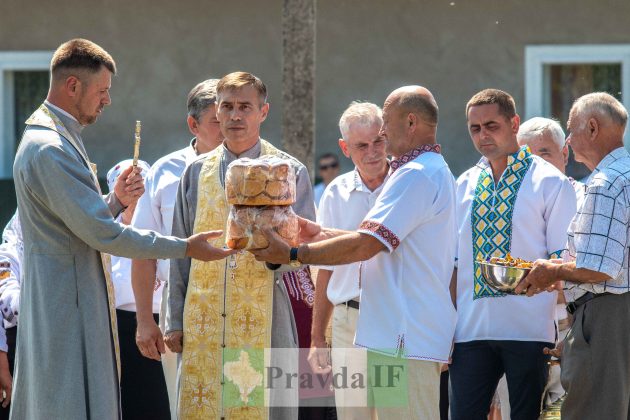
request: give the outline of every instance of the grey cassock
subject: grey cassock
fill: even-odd
[[[81,128],[78,122],[43,104],[29,119],[16,155],[13,171],[24,240],[24,265],[11,416],[13,420],[62,419],[116,419],[120,417],[117,369],[111,328],[105,277],[99,251],[130,258],[184,258],[186,249],[185,240],[161,236],[153,232],[137,230],[115,222],[113,217],[123,209],[113,193],[104,198],[97,189],[80,136]]]

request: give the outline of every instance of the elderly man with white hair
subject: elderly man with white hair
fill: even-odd
[[[548,118],[538,117],[534,117],[521,124],[517,135],[517,139],[520,146],[528,145],[533,154],[539,156],[556,167],[564,174],[566,174],[566,166],[568,162],[569,152],[565,134],[560,124],[556,121]],[[582,203],[585,192],[585,185],[569,176],[569,178],[576,192],[577,204],[578,209]]]
[[[382,125],[382,110],[375,104],[364,102],[352,102],[342,115],[339,124],[342,137],[339,141],[339,146],[344,155],[354,163],[355,169],[338,177],[329,184],[323,194],[318,210],[318,222],[322,227],[349,230],[357,228],[376,201],[388,176],[389,167],[386,149],[386,140],[379,132]],[[346,350],[352,348],[359,314],[359,293],[360,261],[346,265],[321,267],[317,277],[309,359],[313,369],[317,372],[322,368],[326,371],[330,370],[325,332],[332,316],[332,367],[335,374],[351,363],[357,366],[357,355]],[[335,388],[335,398],[338,419],[369,419],[372,411],[356,399],[351,389]]]
[[[592,93],[579,98],[571,109],[567,126],[570,134],[567,140],[575,154],[576,160],[585,164],[593,173],[588,182],[584,202],[569,226],[568,235],[568,250],[571,261],[560,264],[545,260],[537,260],[532,270],[516,289],[517,293],[525,291],[530,295],[558,287],[560,279],[565,281],[565,294],[571,303],[566,307],[575,317],[573,326],[564,342],[562,353],[562,383],[568,394],[562,406],[562,419],[626,419],[630,410],[630,357],[630,331],[627,326],[630,315],[630,271],[628,267],[630,238],[630,155],[624,147],[623,139],[628,117],[627,111],[619,101],[607,93]]]

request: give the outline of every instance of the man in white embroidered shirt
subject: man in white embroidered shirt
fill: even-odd
[[[591,93],[580,98],[575,102],[569,114],[568,129],[570,133],[568,141],[577,159],[593,171],[588,183],[584,203],[571,223],[568,232],[568,250],[570,262],[557,264],[544,260],[536,261],[533,269],[516,289],[531,295],[560,286],[557,280],[566,280],[565,293],[570,303],[567,308],[575,317],[573,327],[567,336],[562,354],[562,383],[568,394],[562,406],[562,419],[627,419],[630,411],[630,356],[630,331],[627,326],[630,315],[630,290],[628,261],[629,255],[628,240],[630,199],[630,155],[623,145],[623,138],[628,116],[627,111],[620,102],[607,93]]]
[[[466,106],[468,128],[475,147],[484,157],[457,179],[457,226],[458,230],[457,263],[452,286],[456,295],[457,321],[450,374],[452,394],[451,413],[453,420],[471,420],[487,418],[491,400],[501,376],[505,373],[508,385],[512,419],[538,419],[542,394],[547,380],[547,355],[543,355],[543,348],[552,346],[555,338],[554,313],[557,293],[545,293],[534,300],[495,291],[484,282],[477,260],[495,256],[504,257],[508,254],[528,260],[558,256],[566,244],[566,229],[576,210],[576,197],[570,181],[554,166],[531,153],[528,147],[519,148],[517,141],[519,119],[512,96],[500,90],[486,89],[474,95]]]
[[[383,188],[389,169],[386,150],[386,140],[380,133],[382,122],[382,111],[377,105],[365,102],[352,102],[342,115],[338,124],[342,135],[339,145],[344,155],[353,161],[355,169],[338,177],[328,185],[321,199],[318,209],[318,223],[325,227],[343,229],[356,229],[374,204]],[[364,367],[365,361],[354,352],[346,350],[352,348],[359,311],[359,280],[360,262],[346,265],[320,267],[317,276],[309,361],[315,373],[322,367],[327,367],[329,354],[325,337],[326,329],[332,317],[332,373],[343,372],[344,367]],[[336,387],[334,391],[338,420],[369,419],[372,413],[365,405],[363,390],[344,389]]]
[[[406,361],[407,391],[404,407],[384,407],[389,402],[381,400],[381,389],[372,388],[378,419],[439,419],[439,386],[441,365],[448,361],[456,318],[455,310],[450,301],[448,285],[452,270],[456,237],[454,199],[454,180],[436,142],[438,107],[431,93],[423,87],[409,86],[394,90],[384,103],[382,133],[388,140],[388,150],[394,158],[390,164],[391,174],[374,206],[368,213],[357,231],[351,232],[327,229],[304,220],[300,222],[301,246],[290,249],[275,232],[267,231],[270,242],[269,248],[254,251],[258,259],[279,263],[290,261],[294,263],[336,265],[364,261],[361,272],[361,305],[355,341],[356,346],[367,348],[371,353],[385,355],[383,360],[394,362]]]

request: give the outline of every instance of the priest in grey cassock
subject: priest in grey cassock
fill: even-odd
[[[218,236],[221,232],[207,232],[184,239],[160,236],[154,232],[134,229],[115,222],[113,218],[145,191],[138,170],[130,169],[122,173],[127,177],[116,184],[114,192],[103,198],[82,141],[81,132],[84,127],[95,122],[105,106],[110,104],[109,90],[116,65],[110,55],[99,46],[87,40],[75,39],[61,45],[54,54],[51,63],[51,86],[46,101],[29,119],[16,155],[13,172],[24,240],[24,271],[11,418],[16,420],[59,419],[120,419],[119,375],[120,370],[116,320],[111,279],[106,268],[110,254],[131,258],[148,258],[157,259],[190,257],[203,260],[221,259],[232,253],[209,245],[207,239]]]

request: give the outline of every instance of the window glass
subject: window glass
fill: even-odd
[[[49,76],[48,71],[13,71],[14,95],[14,113],[15,143],[15,150],[16,150],[25,127],[24,122],[45,99],[49,88]]]
[[[606,91],[621,101],[621,63],[601,64],[586,64],[553,64],[545,66],[545,72],[548,96],[545,105],[545,115],[549,115],[560,122],[565,131],[569,111],[575,99],[585,94],[598,91]],[[571,152],[567,169],[567,174],[577,179],[585,178],[591,172],[582,164],[575,161]]]

